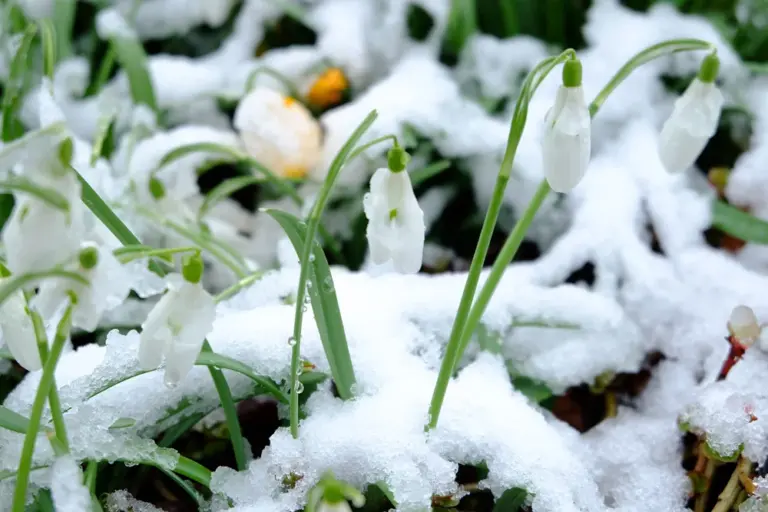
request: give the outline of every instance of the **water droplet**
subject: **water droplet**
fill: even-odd
[[[297,376],[301,376],[303,372],[303,370],[301,366],[299,366],[296,372]]]
[[[308,295],[305,295],[303,300],[304,304],[309,304],[311,299],[310,298]]]
[[[295,337],[291,336],[288,339],[288,345],[292,347],[296,345],[297,341]]]
[[[323,281],[323,291],[330,293],[334,292],[335,290],[334,284],[332,278],[328,275]]]
[[[356,383],[350,386],[350,391],[352,395],[357,395],[358,391],[358,387]]]
[[[295,390],[297,394],[301,394],[304,390],[304,386],[302,382],[301,381],[297,381],[295,386]]]
[[[315,261],[315,257],[314,253],[311,253],[309,257],[309,261],[312,262],[314,262]]]
[[[312,287],[312,283],[309,279],[306,283],[306,286],[307,290],[311,289]]]
[[[307,312],[308,308],[307,305],[305,305],[302,307],[302,311],[304,312]]]

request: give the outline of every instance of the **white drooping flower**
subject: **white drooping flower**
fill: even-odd
[[[117,307],[124,302],[130,292],[132,280],[129,270],[122,265],[108,249],[92,244],[88,244],[81,249],[78,264],[74,270],[84,277],[90,284],[61,280],[47,280],[42,283],[33,304],[45,319],[52,318],[68,299],[70,291],[75,293],[77,299],[72,312],[72,325],[89,332],[96,330],[104,313]]]
[[[703,62],[698,77],[693,80],[681,97],[676,100],[672,113],[663,126],[659,141],[659,154],[661,161],[668,172],[678,172],[686,170],[693,165],[709,140],[716,132],[724,100],[722,94],[714,82],[717,74],[718,64],[716,56],[710,55]]]
[[[73,171],[59,167],[43,178],[34,180],[35,184],[55,190],[67,200],[68,208],[64,210],[50,204],[35,196],[17,193],[14,209],[2,233],[2,240],[6,248],[7,266],[15,274],[44,271],[62,263],[77,253],[84,233],[84,219],[85,207],[80,198],[80,184]],[[40,159],[40,165],[61,165],[50,160]]]
[[[206,336],[212,331],[215,314],[215,303],[213,297],[201,286],[202,262],[197,255],[199,271],[196,277],[191,278],[186,268],[184,272],[186,277],[176,274],[168,275],[168,289],[166,293],[150,312],[142,327],[140,338],[139,361],[143,369],[148,370],[157,368],[165,356],[165,383],[170,386],[178,384],[193,367]]]
[[[591,152],[591,120],[584,96],[584,92],[581,83],[581,63],[575,59],[566,62],[563,69],[563,83],[557,91],[555,103],[545,116],[545,128],[542,147],[543,153],[543,172],[550,186],[555,192],[566,193],[572,190],[582,179],[586,172]]]
[[[25,298],[20,290],[7,298],[0,306],[0,332],[2,332],[2,339],[16,361],[24,368],[29,371],[39,370],[42,366],[31,318],[28,313]],[[6,280],[1,279],[0,283]]]
[[[403,163],[399,170],[388,168],[380,168],[373,175],[370,182],[370,190],[363,198],[364,213],[368,219],[367,235],[372,262],[378,265],[391,261],[395,269],[401,273],[417,273],[422,265],[425,235],[424,215],[412,188],[411,181]],[[393,167],[393,159],[390,157],[390,167]],[[392,151],[403,151],[397,147]]]
[[[242,98],[234,114],[234,126],[239,132],[243,145],[250,156],[280,176],[291,178],[302,178],[320,162],[322,141],[322,131],[319,123],[303,105],[292,97],[285,96],[272,89],[265,87],[257,87]]]

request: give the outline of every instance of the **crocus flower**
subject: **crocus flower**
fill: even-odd
[[[165,356],[165,383],[170,386],[177,385],[193,367],[206,336],[211,332],[215,315],[215,305],[213,297],[202,287],[201,282],[203,262],[198,254],[185,262],[182,275],[174,274],[168,275],[168,289],[166,293],[150,312],[142,327],[140,338],[139,361],[143,369],[148,370],[157,368]]]
[[[550,187],[557,192],[566,193],[573,189],[584,177],[589,162],[591,149],[591,122],[581,83],[582,72],[580,61],[574,59],[566,62],[563,69],[563,83],[558,90],[554,105],[545,115],[545,130],[543,140],[543,170]]]
[[[425,231],[424,215],[415,196],[408,173],[405,169],[407,154],[397,146],[390,151],[388,168],[380,168],[373,175],[370,182],[370,192],[365,194],[363,201],[364,212],[369,221],[367,229],[367,235],[372,261],[379,265],[391,261],[395,269],[401,273],[417,273],[421,267],[424,247]]]
[[[0,330],[5,343],[15,360],[24,368],[29,371],[39,370],[42,366],[32,322],[27,310],[26,302],[21,291],[17,291],[6,299],[0,306]]]
[[[301,178],[316,166],[321,156],[322,131],[320,125],[303,105],[292,97],[284,96],[272,89],[264,87],[257,87],[248,93],[240,102],[234,114],[234,126],[239,132],[246,151],[256,160],[278,175],[289,178]]]
[[[723,96],[715,84],[719,65],[718,57],[712,53],[703,61],[698,76],[694,79],[681,97],[676,100],[672,114],[663,126],[659,141],[659,156],[665,168],[670,172],[679,172],[687,169],[693,165],[709,140],[716,132],[723,104]]]

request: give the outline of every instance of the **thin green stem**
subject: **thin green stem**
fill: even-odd
[[[426,431],[437,425],[439,415],[450,378],[485,310],[507,266],[513,259],[533,218],[551,189],[544,179],[524,213],[507,239],[492,267],[489,277],[474,302],[474,293],[488,245],[484,245],[483,235],[490,237],[495,221],[498,209],[494,207],[494,201],[500,201],[496,191],[507,183],[501,181],[504,175],[509,176],[520,136],[524,127],[528,100],[547,73],[542,73],[536,78],[531,78],[550,58],[538,65],[525,81],[533,80],[526,97],[526,85],[524,85],[513,116],[510,138],[489,209],[471,266],[465,287],[430,405],[430,415]],[[589,107],[590,114],[593,118],[612,91],[638,67],[656,58],[681,51],[712,49],[712,44],[693,38],[667,41],[650,47],[638,53],[623,66],[598,94]],[[572,50],[566,50],[559,58],[567,54],[574,55]],[[490,223],[490,232],[484,232]],[[481,253],[483,258],[475,260]]]
[[[24,512],[25,508],[27,490],[31,471],[35,445],[40,427],[44,406],[54,380],[55,369],[68,336],[72,310],[72,303],[66,309],[57,329],[49,355],[43,368],[41,377],[31,410],[29,429],[25,436],[18,468],[16,486],[14,490],[12,512]]]
[[[87,464],[85,473],[84,478],[84,485],[87,487],[91,494],[95,494],[97,476],[98,474],[98,466],[99,462],[95,460],[89,460]]]
[[[53,375],[48,400],[56,437],[66,453],[70,451],[66,427],[64,420],[60,399],[58,393],[55,377]],[[41,362],[44,366],[48,356],[48,340],[43,320],[39,313],[33,309],[29,307],[30,296],[33,295],[29,292],[24,292],[24,296],[32,323]]]
[[[513,258],[520,246],[531,223],[543,202],[551,190],[547,180],[542,180],[534,195],[520,218],[505,242],[483,286],[475,299],[465,324],[457,357],[461,357],[481,319],[483,314],[505,271],[508,264]],[[454,361],[454,369],[459,362]],[[500,261],[504,264],[495,264]]]
[[[433,393],[429,411],[429,421],[425,429],[429,430],[436,426],[444,398],[458,355],[465,322],[469,313],[502,203],[511,172],[514,159],[523,131],[527,116],[528,104],[533,93],[546,75],[558,64],[574,57],[574,50],[567,50],[557,57],[545,59],[527,76],[520,93],[512,120],[508,142],[489,206],[484,221],[457,312]]]
[[[291,361],[290,420],[290,428],[293,438],[298,438],[299,406],[299,387],[298,374],[300,363],[300,349],[301,335],[305,297],[307,296],[307,282],[310,268],[312,251],[321,217],[335,181],[357,142],[373,123],[378,115],[374,109],[354,132],[336,156],[330,167],[329,172],[314,204],[307,223],[307,229],[301,256],[301,266],[297,293],[293,335],[293,342]]]
[[[258,281],[265,275],[265,271],[257,271],[241,279],[236,283],[215,296],[215,302],[218,303],[228,299],[239,293],[243,289]]]
[[[716,48],[710,43],[702,40],[694,39],[678,39],[667,41],[651,46],[635,55],[623,66],[618,71],[594,99],[589,108],[590,115],[594,116],[597,111],[607,99],[610,94],[637,68],[648,62],[657,58],[682,51],[711,50]]]
[[[349,156],[348,161],[351,161],[358,156],[363,152],[369,148],[380,143],[388,140],[392,140],[394,145],[398,143],[397,137],[391,134],[376,138],[372,140],[367,143],[363,144],[356,148]]]
[[[245,470],[247,466],[247,459],[245,445],[238,419],[236,404],[234,402],[230,388],[222,371],[219,368],[209,367],[210,373],[221,402],[222,408],[225,415],[226,423],[230,433],[230,437],[237,465],[239,471]],[[202,352],[214,352],[209,343],[206,339],[202,347]]]
[[[85,96],[90,96],[98,93],[104,86],[108,80],[116,61],[116,53],[112,44],[109,44],[107,51],[102,60],[97,72],[96,76],[88,90]]]

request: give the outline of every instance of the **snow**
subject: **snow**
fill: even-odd
[[[724,380],[716,380],[728,353],[728,323],[735,306],[749,306],[760,324],[768,320],[768,249],[751,243],[737,256],[708,246],[704,239],[715,194],[697,169],[667,174],[658,155],[659,132],[676,99],[662,84],[663,75],[692,78],[705,52],[684,52],[649,64],[626,78],[592,120],[592,158],[585,177],[569,195],[548,197],[528,233],[543,254],[538,260],[510,264],[481,320],[482,329],[499,339],[498,353],[483,352],[473,339],[448,390],[436,430],[424,433],[431,396],[465,282],[466,272],[402,276],[366,263],[362,272],[333,267],[333,281],[312,284],[338,299],[357,382],[354,401],[335,399],[327,381],[307,401],[296,440],[285,426],[276,430],[263,454],[243,471],[212,467],[215,509],[245,511],[294,512],[326,470],[359,489],[385,482],[403,512],[427,510],[433,496],[461,493],[454,479],[459,464],[486,464],[489,474],[479,485],[498,496],[513,486],[527,489],[532,512],[684,512],[691,485],[681,464],[683,425],[724,458],[738,451],[757,464],[768,458],[768,401],[762,385],[768,366],[765,338],[750,347]],[[436,22],[426,42],[410,41],[404,17],[410,1],[336,0],[306,2],[307,23],[318,32],[317,44],[253,53],[269,23],[280,17],[279,1],[148,0],[130,17],[124,1],[102,10],[98,20],[100,37],[165,38],[200,25],[220,27],[233,15],[234,28],[218,49],[197,59],[158,53],[147,60],[161,115],[131,102],[126,74],[120,72],[96,97],[82,98],[91,69],[83,57],[61,61],[52,82],[38,81],[25,100],[21,118],[30,129],[49,128],[3,148],[0,161],[4,175],[28,165],[27,154],[47,154],[65,135],[73,137],[74,165],[145,244],[166,248],[193,244],[152,217],[170,219],[241,257],[244,269],[265,271],[263,278],[217,306],[209,341],[214,350],[288,389],[298,267],[296,252],[266,208],[306,216],[334,156],[366,115],[375,108],[380,115],[361,143],[392,134],[403,140],[407,123],[471,179],[471,190],[440,184],[418,197],[428,227],[437,222],[452,199],[464,194],[486,210],[507,143],[515,99],[524,74],[552,50],[531,37],[472,36],[455,69],[438,62],[439,48],[450,1],[419,0]],[[199,364],[173,389],[163,385],[164,367],[144,373],[138,362],[139,333],[110,331],[103,346],[66,347],[55,374],[72,452],[57,459],[43,435],[37,439],[31,489],[50,488],[58,510],[85,510],[90,499],[77,464],[84,460],[152,462],[172,471],[180,454],[152,441],[166,429],[193,414],[209,415],[206,423],[222,422],[221,405],[207,368]],[[206,142],[244,151],[231,120],[217,106],[218,99],[240,102],[252,73],[268,68],[283,74],[303,93],[327,63],[341,67],[350,79],[354,100],[321,114],[322,156],[308,183],[298,185],[299,202],[287,198],[260,201],[255,212],[227,198],[210,211],[202,228],[197,215],[204,198],[197,184],[198,169],[222,157],[215,151],[194,152],[161,166],[164,157],[183,145]],[[585,28],[586,48],[580,51],[587,99],[593,98],[626,60],[642,48],[671,37],[696,37],[713,42],[721,59],[722,89],[728,105],[744,104],[754,117],[751,145],[736,162],[725,194],[730,201],[768,219],[768,179],[763,169],[768,149],[768,81],[747,76],[738,57],[706,19],[681,14],[662,3],[640,14],[613,0],[594,0]],[[586,433],[580,433],[512,387],[510,370],[544,384],[557,395],[609,373],[635,373],[653,351],[665,354],[641,395]],[[528,118],[505,194],[500,228],[509,231],[543,178],[541,157],[542,121],[560,82],[558,68],[542,82],[528,109]],[[351,237],[350,221],[361,214],[360,199],[372,172],[383,164],[387,143],[375,145],[341,171],[338,195],[354,199],[325,213],[324,224],[341,241]],[[141,259],[120,268],[144,302],[130,298],[84,328],[140,327],[163,285]],[[331,371],[310,308],[303,325],[301,356],[326,373]],[[107,112],[116,114],[116,149],[110,158],[90,159],[99,122]],[[5,400],[3,405],[28,417],[42,372],[32,371]],[[238,278],[207,249],[205,285],[213,293],[233,285]],[[0,428],[0,470],[16,470],[24,436]],[[108,510],[157,511],[120,490],[107,498]],[[223,370],[236,400],[251,397],[254,383],[240,373]],[[98,241],[103,252],[120,246],[88,213],[86,238]],[[425,262],[435,266],[452,258],[451,250],[427,242]],[[265,133],[277,128],[271,113],[262,108],[249,121]],[[587,264],[594,266],[594,283],[571,284],[571,275]],[[255,86],[288,94],[283,83],[261,72]],[[153,198],[148,185],[153,177],[163,182],[165,197]],[[45,14],[51,2],[24,2],[28,12]],[[13,484],[0,483],[0,509],[9,502]],[[485,102],[510,99],[502,112],[488,113]],[[136,421],[130,428],[109,429],[119,417]],[[292,489],[281,484],[289,476],[300,477]],[[758,495],[741,508],[756,511]],[[651,251],[651,229],[661,250]],[[126,284],[115,269],[113,284]],[[414,159],[409,170],[428,164]]]

